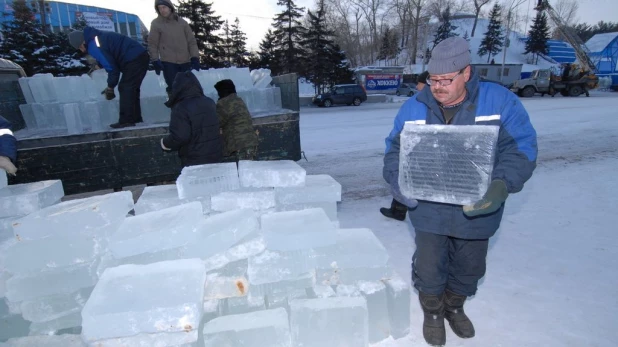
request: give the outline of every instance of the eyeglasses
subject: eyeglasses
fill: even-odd
[[[456,74],[456,75],[449,79],[434,79],[428,78],[427,81],[427,85],[432,86],[436,85],[435,86],[439,85],[443,86],[447,86],[451,85],[454,80],[459,76],[462,74],[465,69],[465,68],[461,70]]]

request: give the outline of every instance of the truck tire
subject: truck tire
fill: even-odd
[[[569,92],[569,96],[574,97],[580,96],[583,92],[583,90],[579,85],[575,85],[571,87],[568,92]]]
[[[530,86],[526,86],[521,92],[522,97],[533,97],[536,92],[534,87]]]

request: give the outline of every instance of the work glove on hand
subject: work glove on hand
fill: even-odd
[[[157,60],[152,62],[156,75],[160,75],[160,74],[163,69],[163,68],[162,64],[160,60]]]
[[[471,205],[467,205],[463,206],[463,211],[466,216],[473,217],[492,213],[498,210],[508,197],[508,190],[505,182],[501,180],[493,180],[491,183],[487,191],[482,199]]]
[[[17,171],[17,169],[8,157],[2,156],[0,156],[0,169],[2,169],[8,173],[9,174],[15,176]]]
[[[193,70],[200,71],[200,67],[199,60],[197,57],[192,57],[191,60],[191,67]]]
[[[398,181],[398,178],[395,177],[395,178],[391,180],[391,193],[394,199],[412,209],[417,207],[418,203],[418,201],[414,199],[410,199],[405,197],[401,192]]]
[[[113,88],[108,87],[104,89],[101,94],[105,95],[107,101],[108,100],[113,100],[116,96]]]

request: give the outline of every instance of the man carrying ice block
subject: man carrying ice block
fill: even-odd
[[[11,130],[11,123],[0,115],[0,170],[4,170],[7,174],[15,175],[17,170],[14,164],[16,161],[17,151],[16,140]],[[0,172],[0,176],[5,173]]]
[[[412,281],[419,294],[419,298],[424,314],[423,335],[429,345],[444,345],[446,341],[444,319],[448,321],[455,334],[462,338],[472,338],[475,334],[474,326],[462,309],[466,298],[476,294],[478,283],[485,273],[489,238],[496,232],[501,222],[505,201],[508,195],[521,191],[525,183],[531,176],[536,166],[537,150],[536,133],[523,106],[515,94],[496,83],[481,81],[470,65],[471,57],[468,43],[464,38],[452,37],[441,42],[434,48],[428,67],[429,76],[427,80],[428,87],[412,97],[403,105],[395,119],[393,129],[387,138],[383,172],[384,178],[390,185],[394,198],[409,207],[408,213],[415,230],[416,250],[412,260]],[[415,201],[404,197],[399,186],[400,134],[406,121],[411,121],[417,124],[488,125],[499,126],[496,157],[488,189],[480,201],[466,206],[432,202],[423,200]]]

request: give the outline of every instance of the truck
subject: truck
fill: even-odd
[[[589,90],[594,89],[598,87],[599,79],[596,73],[596,65],[591,61],[588,49],[578,36],[571,31],[550,4],[548,0],[538,0],[535,10],[541,12],[545,11],[555,24],[567,42],[574,48],[578,63],[574,63],[564,64],[562,73],[557,73],[549,69],[541,69],[533,71],[531,77],[524,79],[517,80],[510,86],[510,90],[523,97],[531,97],[538,93],[542,95],[547,94],[553,96],[559,93],[563,96],[567,96],[576,97],[584,93],[589,97]]]

